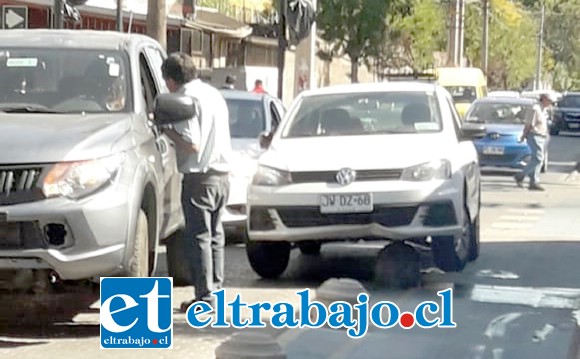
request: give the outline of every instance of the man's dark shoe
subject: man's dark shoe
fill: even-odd
[[[532,184],[529,186],[529,190],[534,191],[545,191],[545,189],[541,186],[537,184]]]
[[[525,187],[523,183],[524,179],[518,175],[516,175],[515,174],[514,179],[517,185],[521,188]]]
[[[194,299],[195,300],[186,301],[181,303],[180,310],[181,313],[187,313],[187,311],[190,306],[195,303],[202,302],[208,303],[211,307],[212,309],[210,313],[214,312],[215,310],[215,305],[212,303],[213,302]]]

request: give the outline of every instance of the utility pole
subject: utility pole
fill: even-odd
[[[147,27],[147,34],[151,37],[155,39],[166,49],[167,47],[167,17],[166,0],[148,0]]]
[[[465,28],[465,0],[460,0],[459,9],[459,34],[458,39],[459,37],[458,44],[458,59],[457,63],[459,67],[463,67],[464,48]]]
[[[284,79],[285,56],[287,45],[287,27],[286,23],[287,11],[287,0],[278,0],[278,52],[277,56],[278,72],[278,98],[283,101]]]
[[[123,14],[123,0],[117,0],[117,13],[116,11],[117,19],[117,31],[122,32],[124,32],[124,26],[123,21],[124,23]]]
[[[536,90],[540,89],[542,82],[542,71],[543,39],[544,28],[545,12],[545,5],[542,0],[541,13],[541,18],[540,29],[538,37],[537,61],[536,66],[536,79],[534,89]]]
[[[54,14],[54,28],[57,29],[63,29],[64,27],[64,0],[54,0],[53,12]]]
[[[482,51],[482,57],[481,61],[482,65],[482,69],[486,78],[488,75],[489,39],[489,18],[490,4],[489,0],[482,0],[483,12],[483,28]]]

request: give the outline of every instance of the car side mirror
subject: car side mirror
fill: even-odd
[[[164,125],[171,124],[188,120],[194,117],[198,114],[198,102],[192,97],[187,95],[174,93],[168,94],[161,94],[156,97],[154,108],[154,120],[156,125]]]
[[[271,144],[273,137],[273,132],[263,132],[259,135],[258,140],[259,138],[260,147],[265,150],[269,148]]]
[[[487,134],[487,127],[483,124],[473,124],[467,123],[469,124],[464,124],[461,128],[461,136],[462,140],[470,141],[481,138],[485,137]]]

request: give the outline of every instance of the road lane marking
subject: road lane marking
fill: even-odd
[[[518,275],[514,273],[506,271],[495,271],[487,269],[483,270],[480,270],[477,274],[477,276],[482,277],[501,279],[513,279],[511,280],[519,279]]]
[[[497,222],[492,225],[491,228],[494,229],[512,230],[527,229],[533,227],[534,224],[530,223],[524,223],[504,222]]]
[[[524,221],[537,221],[541,219],[541,217],[533,217],[525,215],[504,215],[500,217],[500,220],[511,221],[521,222]]]
[[[472,359],[483,359],[485,353],[486,347],[485,345],[477,345],[471,349],[472,357]]]
[[[501,338],[505,336],[507,330],[507,326],[509,323],[514,321],[521,317],[524,314],[517,312],[509,313],[501,315],[493,319],[488,325],[484,333],[484,335],[490,339],[497,338]]]
[[[493,359],[502,359],[503,357],[504,350],[501,348],[494,348],[492,352]]]
[[[524,233],[517,237],[505,236],[504,232],[488,230],[486,231],[482,231],[481,235],[482,239],[482,243],[493,243],[526,242],[580,242],[580,235],[569,235],[549,234],[543,235]]]
[[[519,213],[524,215],[531,214],[544,214],[546,211],[542,209],[526,209],[514,208],[510,208],[506,210],[511,213]]]
[[[535,331],[534,337],[533,338],[533,342],[538,342],[545,341],[548,335],[552,333],[555,327],[549,324],[546,324],[543,329]]]
[[[535,308],[570,309],[576,309],[580,308],[580,289],[566,288],[552,288],[546,287],[542,288],[526,287],[504,286],[482,285],[475,285],[472,290],[469,298],[474,302],[501,304],[508,304],[528,306]]]

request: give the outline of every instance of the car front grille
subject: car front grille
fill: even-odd
[[[294,207],[275,207],[284,225],[291,228],[324,226],[339,225],[362,225],[374,223],[389,227],[395,227],[409,225],[412,221],[417,211],[418,207],[414,206],[408,207],[376,207],[372,213],[356,213],[334,214],[323,214],[318,207],[310,206],[298,206]]]
[[[38,184],[42,171],[42,167],[14,166],[7,167],[5,166],[0,166],[0,205],[8,205],[29,202],[41,199],[43,194],[38,186]]]
[[[336,177],[338,171],[322,171],[318,172],[292,172],[291,175],[293,183],[317,183],[315,182],[330,183],[337,182]],[[399,180],[403,171],[399,169],[390,169],[388,170],[364,170],[356,171],[356,177],[355,181],[370,181],[393,180]]]

